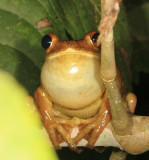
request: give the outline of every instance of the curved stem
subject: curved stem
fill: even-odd
[[[109,160],[125,160],[127,156],[127,153],[123,151],[116,151],[118,152],[113,151],[111,155]]]
[[[111,81],[115,79],[116,77],[116,67],[115,60],[114,49],[113,34],[113,29],[106,38],[101,44],[101,73],[102,79],[105,79],[107,81]]]
[[[123,135],[130,134],[131,132],[132,126],[133,126],[131,117],[128,114],[123,104],[123,103],[120,93],[116,84],[116,81],[111,81],[113,82],[104,82],[104,83],[106,87],[109,100],[110,104],[111,111],[112,115],[112,125],[116,134]]]
[[[112,117],[112,123],[115,133],[121,135],[131,134],[132,124],[132,120],[127,113],[123,104],[121,96],[115,81],[116,77],[116,68],[114,51],[113,34],[113,30],[112,30],[101,44],[101,77],[106,87],[107,92],[109,99],[111,109]],[[106,6],[110,4],[109,0],[105,3],[106,0],[102,0],[101,2],[102,10],[102,17],[104,16],[106,11],[104,10],[107,8],[111,8]]]

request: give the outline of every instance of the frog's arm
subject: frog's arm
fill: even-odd
[[[34,98],[37,108],[38,106],[39,113],[40,111],[42,121],[45,127],[52,142],[56,147],[58,149],[60,149],[59,142],[57,140],[56,136],[55,129],[51,127],[50,129],[49,126],[50,124],[52,126],[56,125],[56,121],[55,123],[54,118],[52,114],[52,103],[48,98],[47,94],[45,93],[43,88],[39,87],[35,92],[34,94]]]

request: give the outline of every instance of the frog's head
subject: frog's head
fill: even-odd
[[[88,106],[101,97],[104,91],[104,86],[102,81],[100,77],[100,47],[97,47],[96,41],[99,34],[95,31],[91,31],[84,36],[83,39],[76,41],[63,41],[59,39],[56,35],[50,33],[42,38],[42,46],[46,49],[46,53],[45,62],[42,68],[41,75],[41,83],[49,95],[51,97],[52,101],[65,107],[71,109],[80,109]]]
[[[62,54],[73,53],[80,52],[80,54],[99,54],[99,50],[100,44],[98,48],[96,43],[99,33],[94,31],[90,31],[92,32],[88,32],[81,40],[75,41],[63,41],[58,37],[54,34],[50,33],[44,36],[41,43],[43,47],[46,51],[46,57],[53,56],[53,54],[55,54],[59,56],[62,52]]]

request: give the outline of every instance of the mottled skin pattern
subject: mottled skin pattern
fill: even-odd
[[[41,75],[41,86],[35,91],[34,98],[39,111],[40,112],[42,121],[52,142],[56,149],[61,149],[60,144],[65,141],[71,149],[78,152],[80,151],[76,146],[79,141],[84,138],[88,141],[87,147],[93,148],[96,141],[100,135],[111,119],[110,107],[108,98],[105,87],[100,75],[100,46],[98,47],[96,46],[96,42],[92,41],[92,38],[96,32],[93,31],[86,34],[82,40],[76,41],[63,41],[59,39],[56,35],[50,33],[49,35],[52,39],[52,43],[46,50],[45,62],[42,68]],[[132,149],[131,146],[135,144],[132,142],[137,136],[139,123],[137,123],[141,118],[132,117],[133,122],[137,124],[133,129],[133,135],[119,135],[111,128],[114,135],[117,140],[126,151],[135,154],[148,150],[145,144],[145,149]],[[129,114],[133,114],[136,106],[136,99],[135,95],[131,93],[126,96],[123,87],[120,74],[117,69],[117,76],[116,80],[118,88],[121,92],[126,109]],[[70,137],[71,129],[75,127],[79,127],[79,133],[76,137],[72,138]],[[113,153],[111,157],[117,155],[125,155],[124,153],[116,154]],[[148,122],[145,118],[144,123]],[[129,136],[131,140],[129,142]],[[125,145],[131,143],[127,146]],[[142,136],[140,132],[140,136]]]

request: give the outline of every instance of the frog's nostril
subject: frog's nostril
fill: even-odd
[[[43,48],[46,49],[50,47],[52,43],[52,39],[49,35],[45,35],[42,39],[41,43]]]

